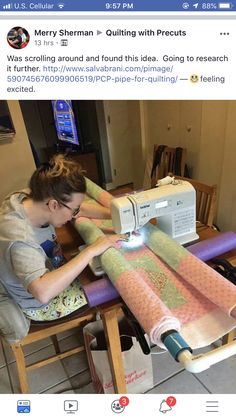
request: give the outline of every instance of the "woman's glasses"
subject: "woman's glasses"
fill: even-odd
[[[80,204],[77,208],[73,209],[66,204],[61,201],[58,200],[58,203],[68,209],[72,212],[72,217],[75,217],[80,211]]]
[[[73,209],[69,206],[63,202],[57,199],[57,201],[59,204],[60,205],[61,205],[68,209],[72,212],[72,217],[76,217],[80,211],[80,204],[77,208]],[[48,202],[45,204],[48,205]]]

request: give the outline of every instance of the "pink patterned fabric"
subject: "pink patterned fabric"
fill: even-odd
[[[86,178],[86,191],[87,195],[93,199],[98,203],[107,208],[111,207],[110,206],[111,201],[113,198],[113,196],[108,192],[104,190],[93,182],[90,179]]]
[[[232,283],[225,279],[211,268],[189,253],[185,258],[181,260],[178,266],[178,273],[184,278],[188,278],[188,283],[190,284],[204,296],[208,298],[212,301],[224,311],[229,315],[233,315],[231,313],[236,304],[236,287]]]

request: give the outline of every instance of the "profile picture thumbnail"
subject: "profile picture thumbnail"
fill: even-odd
[[[22,49],[26,47],[28,45],[30,38],[29,34],[26,29],[23,28],[19,26],[15,27],[14,27],[8,32],[7,37],[7,41],[10,46],[15,49]]]

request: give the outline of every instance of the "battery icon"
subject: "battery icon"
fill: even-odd
[[[232,3],[228,3],[224,2],[225,3],[218,3],[218,8],[221,9],[231,9],[233,7]]]

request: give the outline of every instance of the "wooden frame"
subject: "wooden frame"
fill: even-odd
[[[10,345],[15,357],[20,386],[20,391],[23,393],[29,393],[29,387],[27,375],[27,372],[34,369],[42,367],[56,361],[60,360],[85,350],[84,346],[80,346],[63,352],[60,351],[59,344],[56,335],[65,331],[78,327],[83,327],[87,322],[95,320],[95,312],[93,309],[89,309],[86,314],[79,314],[75,315],[69,319],[65,317],[63,320],[53,321],[52,324],[41,325],[37,326],[32,323],[28,334],[22,339]],[[41,340],[48,337],[52,338],[56,354],[50,357],[41,360],[29,365],[26,365],[24,350],[24,346]]]
[[[45,325],[32,325],[28,334],[21,340],[10,345],[13,351],[16,361],[17,370],[20,384],[20,391],[23,393],[29,393],[29,387],[27,375],[28,371],[41,367],[70,356],[85,350],[84,345],[62,352],[60,350],[56,335],[65,331],[78,327],[84,327],[86,323],[96,320],[96,314],[99,313],[102,319],[107,343],[108,355],[113,379],[115,394],[126,394],[125,376],[122,358],[121,346],[119,337],[118,320],[123,315],[122,308],[122,303],[118,300],[114,300],[100,306],[89,309],[86,313],[77,315],[72,313],[70,318],[66,317],[57,321],[49,322]],[[55,350],[55,355],[41,360],[27,366],[23,348],[28,344],[39,341],[48,337],[52,338]]]

